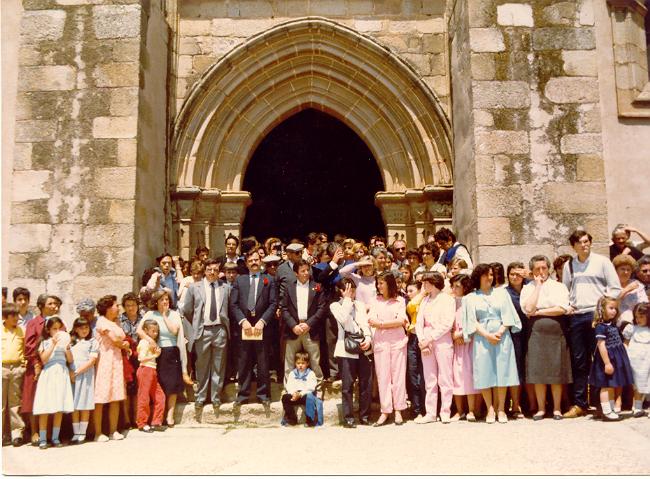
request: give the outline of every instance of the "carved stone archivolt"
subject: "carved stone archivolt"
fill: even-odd
[[[238,231],[251,195],[241,190],[246,167],[257,146],[273,128],[289,117],[306,108],[318,109],[338,119],[355,131],[371,150],[381,171],[386,191],[378,193],[376,202],[381,208],[389,231],[414,237],[416,229],[429,230],[437,213],[432,215],[425,188],[435,188],[451,192],[452,181],[452,155],[449,122],[435,94],[404,61],[371,38],[348,27],[324,18],[308,17],[280,24],[251,38],[220,59],[192,87],[175,123],[172,144],[171,176],[177,213],[176,228],[193,211],[192,221]],[[195,187],[201,190],[191,207],[186,197],[195,194]]]

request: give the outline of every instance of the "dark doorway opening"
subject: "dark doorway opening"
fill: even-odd
[[[327,233],[331,240],[337,232],[366,242],[374,234],[385,235],[385,229],[379,209],[374,204],[375,193],[384,189],[382,178],[374,157],[364,142],[345,124],[331,116],[313,109],[306,109],[287,119],[271,131],[259,145],[249,163],[244,177],[243,190],[251,192],[253,202],[247,209],[242,229],[242,236],[255,235],[260,242],[270,236],[277,236],[286,241],[294,237],[302,239],[311,231]]]

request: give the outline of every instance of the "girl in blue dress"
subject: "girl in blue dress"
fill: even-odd
[[[55,447],[62,447],[59,436],[63,413],[71,413],[74,409],[70,374],[67,364],[73,361],[69,340],[69,336],[63,329],[63,321],[58,317],[54,316],[49,318],[45,324],[42,335],[42,341],[38,349],[43,368],[38,379],[33,407],[33,414],[39,416],[39,448],[44,449],[48,448],[47,435],[48,415],[53,414],[52,443]]]
[[[73,325],[72,343],[71,350],[74,362],[73,377],[73,394],[74,410],[72,414],[73,432],[72,444],[79,444],[84,442],[88,425],[90,412],[95,409],[94,395],[95,367],[98,357],[98,345],[96,339],[91,336],[90,324],[86,319],[78,318]]]
[[[595,336],[597,345],[589,378],[590,384],[600,389],[600,400],[604,421],[617,421],[621,417],[614,411],[615,401],[615,388],[623,387],[633,384],[633,375],[628,355],[616,325],[620,313],[617,300],[611,297],[603,296],[599,300],[596,306],[592,325],[595,329]]]
[[[508,386],[518,386],[519,382],[515,353],[510,331],[518,333],[521,329],[521,322],[508,293],[504,288],[493,288],[494,276],[490,265],[480,264],[474,270],[471,277],[475,291],[463,297],[461,315],[463,338],[467,343],[473,335],[473,373],[474,389],[479,389],[488,409],[486,423],[495,423],[495,404],[498,411],[498,421],[505,424],[508,420],[505,411],[506,394]]]

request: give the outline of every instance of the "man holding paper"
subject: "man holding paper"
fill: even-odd
[[[241,329],[241,338],[238,371],[239,392],[235,403],[235,407],[248,402],[254,366],[257,362],[257,384],[256,393],[258,400],[268,407],[270,403],[270,384],[268,352],[270,336],[265,333],[265,326],[273,320],[277,307],[277,287],[273,277],[265,273],[260,273],[261,261],[257,251],[251,251],[245,260],[250,274],[239,275],[233,284],[230,297],[230,312],[231,318]]]

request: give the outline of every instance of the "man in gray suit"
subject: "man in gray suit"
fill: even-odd
[[[194,334],[193,338],[196,357],[196,374],[198,385],[198,390],[195,403],[195,417],[197,422],[201,422],[202,413],[209,389],[215,417],[219,416],[220,398],[224,383],[227,355],[227,349],[229,334],[229,296],[230,288],[226,283],[219,280],[219,262],[214,259],[208,259],[205,263],[205,276],[201,281],[193,283],[189,286],[183,305],[183,315],[192,323]]]

